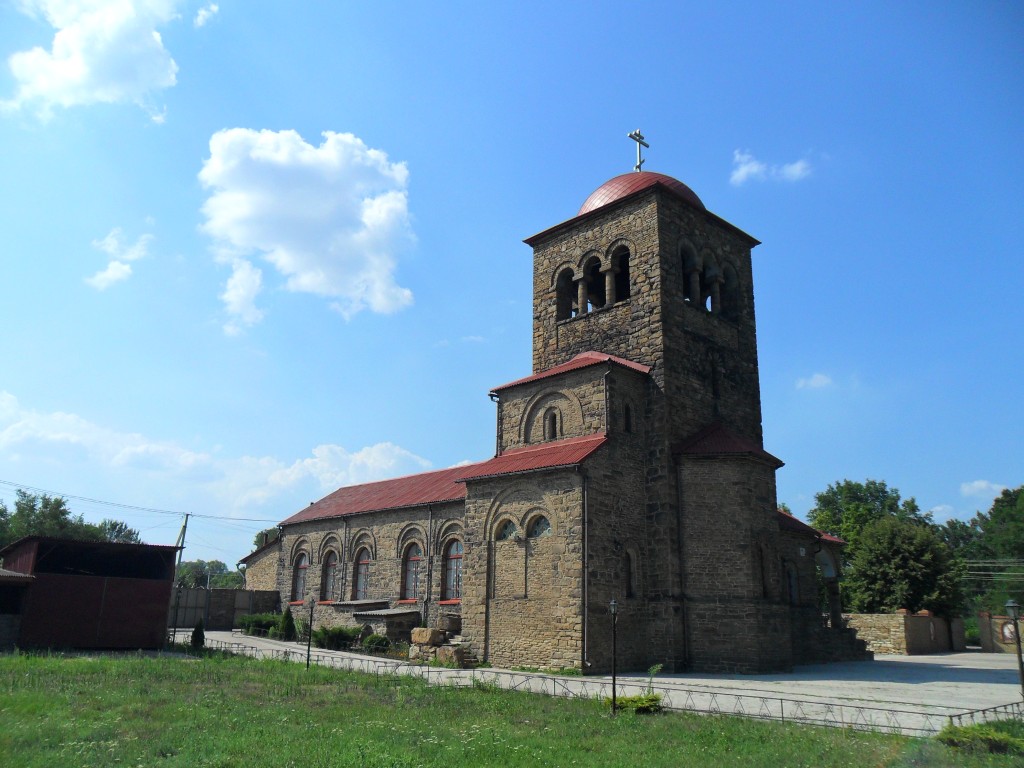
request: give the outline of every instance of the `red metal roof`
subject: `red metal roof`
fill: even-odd
[[[626,359],[603,353],[588,351],[579,354],[566,362],[532,375],[496,387],[492,390],[496,392],[506,389],[583,368],[607,362],[616,364],[644,374],[649,374],[651,370],[650,366],[643,365]]]
[[[588,197],[579,210],[577,216],[590,212],[639,191],[659,184],[675,193],[700,210],[706,210],[704,205],[697,195],[686,185],[671,176],[659,173],[642,171],[623,174],[613,178],[603,184]]]
[[[465,486],[456,481],[480,464],[472,464],[397,478],[341,488],[283,521],[282,525],[365,512],[465,499]]]
[[[807,534],[820,538],[825,541],[841,545],[847,544],[844,540],[822,531],[818,530],[796,518],[791,514],[781,509],[777,511],[779,525],[780,529],[792,532]]]
[[[511,449],[488,461],[468,467],[464,467],[460,482],[468,480],[491,476],[578,465],[608,441],[605,433],[596,433],[591,435]]]
[[[701,430],[691,438],[673,447],[673,453],[677,455],[749,455],[779,467],[785,465],[781,460],[767,452],[753,441],[735,434],[716,421]]]
[[[280,525],[286,525],[359,513],[462,500],[466,495],[465,480],[483,477],[575,465],[583,461],[608,440],[603,433],[508,450],[502,455],[487,461],[404,477],[341,488],[283,521]]]

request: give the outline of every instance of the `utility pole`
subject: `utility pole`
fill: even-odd
[[[190,513],[186,513],[184,518],[183,525],[176,543],[178,548],[177,559],[175,567],[175,580],[177,583],[178,574],[180,570],[188,521]],[[174,641],[176,641],[176,637],[178,621],[178,614],[181,596],[181,585],[179,581],[176,585],[176,596],[174,614],[173,629],[172,627]]]

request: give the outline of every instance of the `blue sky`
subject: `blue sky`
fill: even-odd
[[[173,543],[182,519],[129,506],[211,515],[191,521],[185,557],[234,561],[248,552],[253,533],[343,485],[486,458],[494,451],[492,387],[531,372],[531,251],[521,240],[572,216],[591,191],[635,162],[629,132],[640,127],[651,145],[644,168],[681,178],[715,213],[763,241],[754,254],[765,447],[787,463],[778,474],[779,498],[803,516],[829,482],[883,479],[942,520],[986,509],[999,489],[1023,484],[1021,204],[1024,200],[1024,8],[1014,3],[801,4],[721,3],[408,3],[8,0],[0,3],[0,223],[4,234],[0,342],[0,496],[10,506],[17,486],[62,492],[87,519],[123,518],[154,543]]]

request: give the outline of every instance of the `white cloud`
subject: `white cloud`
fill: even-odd
[[[236,335],[241,332],[243,326],[250,326],[260,321],[264,313],[255,306],[255,300],[261,289],[262,281],[262,271],[245,259],[233,259],[232,264],[232,274],[226,283],[225,290],[220,296],[229,314],[229,321],[223,326],[227,335]]]
[[[106,289],[116,283],[127,279],[132,273],[131,265],[115,260],[109,262],[106,268],[89,277],[84,280],[87,284],[101,291]]]
[[[809,161],[804,159],[781,165],[771,165],[757,159],[748,151],[743,151],[736,149],[733,154],[733,169],[730,176],[730,183],[736,186],[741,186],[751,180],[759,181],[772,180],[778,180],[792,182],[798,181],[810,175],[812,171],[812,167]]]
[[[815,389],[827,387],[832,385],[833,381],[830,376],[820,373],[815,373],[811,376],[806,378],[801,378],[796,381],[796,389]]]
[[[796,181],[807,177],[811,172],[811,167],[809,161],[802,159],[792,163],[782,165],[778,170],[778,177],[788,181]]]
[[[119,477],[145,476],[157,486],[190,483],[217,501],[217,505],[228,511],[243,510],[255,504],[265,504],[312,480],[318,492],[327,492],[343,485],[367,482],[425,470],[431,466],[428,461],[392,443],[384,442],[354,451],[330,444],[316,446],[309,457],[286,463],[272,456],[221,458],[210,453],[188,450],[168,441],[153,440],[140,434],[120,432],[103,427],[74,414],[59,412],[44,413],[23,407],[14,395],[0,390],[0,454],[5,459],[36,465],[41,462],[74,461],[89,465],[98,473],[111,473]]]
[[[176,18],[177,0],[19,0],[18,8],[34,18],[42,17],[55,31],[50,51],[39,46],[12,54],[8,59],[8,66],[17,86],[14,97],[0,103],[7,110],[33,109],[43,120],[50,117],[54,109],[99,103],[134,103],[146,109],[157,122],[162,122],[161,112],[152,104],[152,93],[176,85],[177,65],[165,47],[157,28]]]
[[[193,21],[194,27],[199,28],[203,27],[211,18],[219,12],[219,6],[215,3],[210,3],[198,11]]]
[[[767,171],[767,166],[762,162],[756,160],[752,154],[734,150],[734,168],[730,177],[730,182],[737,186],[741,185],[751,178],[758,179],[763,179]]]
[[[396,311],[412,303],[412,293],[394,282],[398,254],[414,241],[407,209],[407,170],[404,163],[391,163],[384,152],[369,148],[355,135],[325,132],[319,147],[305,142],[297,132],[235,128],[219,131],[210,139],[210,155],[198,175],[202,185],[212,192],[201,208],[206,220],[202,228],[214,241],[218,261],[235,264],[238,259],[258,253],[284,277],[286,289],[331,298],[330,307],[348,318],[365,309],[385,314]],[[246,324],[237,307],[224,300],[228,314]],[[245,306],[255,308],[253,292]]]
[[[1007,486],[985,480],[975,480],[962,483],[960,487],[961,496],[992,500],[1002,492]]]
[[[132,273],[132,268],[128,262],[136,261],[147,255],[149,245],[154,238],[151,234],[143,234],[131,245],[123,244],[123,232],[120,227],[114,227],[104,238],[92,241],[92,246],[96,249],[108,254],[111,258],[106,268],[84,280],[87,284],[99,290],[104,290],[114,284],[126,280]]]
[[[469,335],[461,338],[461,341],[467,343],[482,343],[486,341],[485,337],[477,335]]]

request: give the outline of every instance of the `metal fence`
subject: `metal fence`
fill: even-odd
[[[615,688],[618,696],[635,696],[653,691],[662,697],[662,706],[668,710],[884,732],[914,736],[932,736],[947,725],[966,725],[1002,719],[1024,717],[1024,701],[976,710],[930,705],[919,706],[852,699],[839,700],[818,698],[792,699],[755,692],[734,692],[713,688],[689,685],[684,682],[663,678],[652,682],[620,681]],[[492,686],[503,689],[579,699],[610,699],[612,682],[605,678],[592,678],[480,668],[466,670],[432,667],[390,658],[379,658],[340,652],[326,652],[314,649],[310,654],[311,663],[336,669],[359,672],[380,678],[404,676],[418,677],[431,685],[454,687]],[[244,642],[228,642],[209,639],[208,647],[252,658],[306,662],[306,650],[297,648],[264,648]]]

